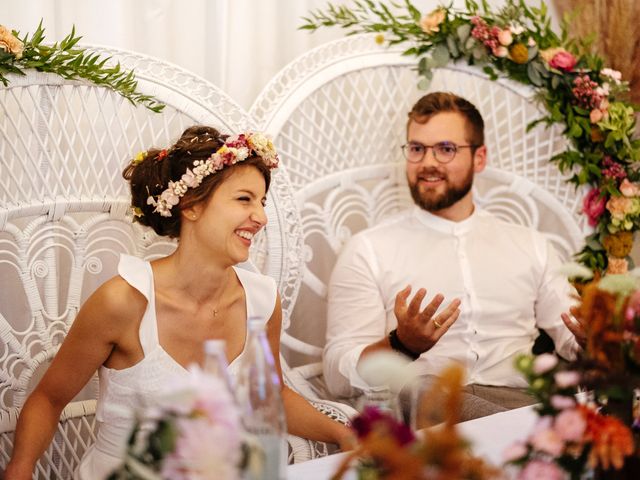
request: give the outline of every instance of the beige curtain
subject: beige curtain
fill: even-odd
[[[608,66],[622,72],[623,78],[631,83],[631,100],[640,104],[640,0],[553,0],[560,16],[572,12],[577,12],[571,23],[572,27],[570,33],[577,38],[583,38],[593,33],[597,36],[593,47],[597,53],[604,57]]]

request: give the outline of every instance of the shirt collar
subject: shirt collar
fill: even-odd
[[[470,230],[475,220],[479,215],[479,209],[475,204],[473,213],[467,218],[459,222],[451,221],[435,215],[423,209],[416,205],[413,206],[412,217],[421,223],[431,228],[440,232],[455,235],[465,233]]]

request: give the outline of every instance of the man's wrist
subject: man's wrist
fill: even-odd
[[[420,357],[421,353],[416,353],[409,349],[402,343],[398,337],[397,333],[397,329],[393,329],[388,335],[389,343],[392,349],[407,356],[415,361]]]

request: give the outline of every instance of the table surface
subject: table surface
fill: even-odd
[[[496,466],[502,465],[502,452],[510,445],[516,441],[525,439],[531,431],[538,417],[532,407],[524,407],[458,424],[460,433],[470,442],[474,453]],[[329,480],[346,454],[338,454],[289,466],[287,470],[287,479],[292,480]],[[355,474],[351,472],[344,477],[345,480],[355,480]]]

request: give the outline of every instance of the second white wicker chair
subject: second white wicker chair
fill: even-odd
[[[319,47],[293,62],[271,81],[249,111],[261,129],[270,133],[278,146],[295,192],[295,200],[300,210],[304,242],[299,268],[303,273],[299,285],[292,289],[295,295],[283,299],[283,307],[290,317],[285,319],[286,333],[283,338],[293,370],[302,384],[298,387],[320,398],[330,398],[323,382],[320,358],[324,344],[327,282],[337,255],[351,235],[412,203],[408,190],[400,146],[405,142],[407,114],[413,103],[426,92],[418,90],[414,60],[401,55],[401,49],[378,47],[371,36],[352,36]],[[491,81],[478,69],[460,65],[452,65],[436,71],[429,91],[453,91],[477,105],[485,120],[485,133],[490,165],[475,181],[476,199],[483,207],[510,221],[532,226],[546,233],[566,259],[581,247],[587,227],[580,213],[580,197],[548,159],[564,147],[565,141],[559,129],[538,127],[527,132],[527,124],[542,115],[533,102],[533,90],[509,81]]]

